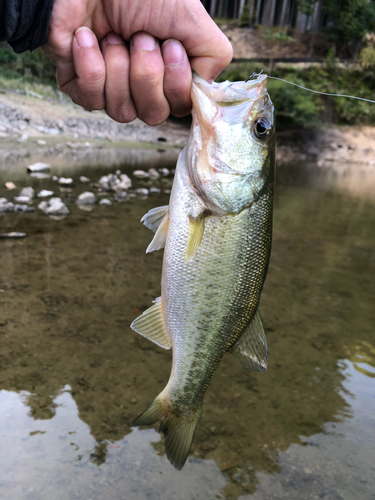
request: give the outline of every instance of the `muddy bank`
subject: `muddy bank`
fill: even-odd
[[[337,127],[331,126],[326,128],[316,129],[304,129],[282,132],[277,135],[277,163],[280,165],[297,161],[316,161],[319,166],[336,163],[336,165],[344,165],[356,163],[366,165],[370,168],[375,168],[375,129],[372,127],[364,127],[360,128],[350,127]]]
[[[48,101],[35,98],[15,95],[2,95],[0,99],[0,139],[15,140],[25,145],[33,143],[35,139],[50,141],[63,138],[72,140],[95,140],[110,143],[125,141],[180,146],[184,144],[187,133],[186,127],[170,122],[166,122],[159,126],[151,127],[145,124],[138,119],[128,124],[121,124],[114,121],[102,111],[89,112],[75,105]]]
[[[121,162],[124,156],[128,156],[124,149],[155,148],[162,154],[175,157],[177,152],[166,152],[171,148],[181,149],[185,145],[188,132],[186,123],[173,122],[169,120],[159,126],[151,127],[138,120],[128,124],[121,124],[112,120],[102,111],[88,112],[75,105],[54,102],[16,95],[0,95],[0,168],[6,169],[19,162],[37,161],[41,157],[58,162],[62,160],[78,163],[100,164]],[[277,161],[279,165],[286,163],[300,161],[316,161],[321,166],[326,163],[335,162],[341,164],[359,163],[371,168],[375,167],[375,127],[338,127],[328,125],[319,129],[304,129],[284,131],[277,134]]]

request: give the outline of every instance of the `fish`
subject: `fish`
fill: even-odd
[[[160,421],[160,430],[164,435],[164,446],[167,457],[176,470],[181,470],[187,459],[202,411],[203,399],[209,383],[223,356],[228,352],[247,368],[258,371],[266,370],[268,361],[267,344],[259,309],[260,296],[266,276],[271,252],[275,162],[274,108],[266,88],[267,75],[259,75],[245,82],[207,82],[194,73],[192,84],[192,124],[187,143],[178,158],[169,204],[149,211],[141,220],[147,227],[156,232],[146,252],[164,249],[160,297],[156,298],[152,306],[130,324],[132,329],[165,349],[172,348],[173,357],[171,373],[167,385],[146,410],[134,420],[132,426],[148,426]]]

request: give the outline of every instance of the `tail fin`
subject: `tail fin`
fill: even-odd
[[[160,394],[152,403],[147,410],[137,417],[131,426],[151,425],[160,420],[161,422],[159,431],[164,433],[164,446],[167,457],[171,464],[178,470],[182,469],[186,461],[189,454],[193,439],[202,411],[201,404],[198,409],[189,411],[187,414],[171,408],[162,398]]]

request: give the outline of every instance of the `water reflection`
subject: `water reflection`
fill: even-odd
[[[365,497],[375,486],[370,470],[375,458],[368,432],[375,434],[373,368],[375,364],[374,333],[375,260],[374,209],[372,201],[332,190],[332,184],[306,185],[301,178],[292,187],[284,180],[295,172],[281,171],[275,202],[275,224],[273,254],[261,306],[269,344],[269,370],[262,374],[247,371],[230,356],[225,357],[207,392],[191,458],[181,473],[174,471],[167,462],[158,433],[153,430],[131,431],[130,423],[164,387],[170,371],[170,355],[128,329],[130,322],[160,294],[161,253],[143,254],[152,234],[139,223],[140,217],[156,204],[168,204],[167,196],[143,200],[136,199],[102,210],[98,207],[86,214],[72,204],[72,215],[57,223],[39,213],[7,214],[0,218],[0,230],[27,231],[29,238],[17,241],[0,241],[0,339],[0,407],[2,439],[11,456],[1,456],[0,491],[8,498],[52,498],[73,498],[210,498],[302,498],[306,488],[314,495],[340,498],[334,486],[343,477],[345,498],[358,487]],[[346,462],[340,454],[340,447],[350,454]],[[358,458],[358,453],[367,453],[368,462]],[[367,482],[358,486],[362,475]]]

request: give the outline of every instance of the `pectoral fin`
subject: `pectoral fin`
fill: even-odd
[[[169,223],[169,217],[168,212],[160,222],[153,239],[147,248],[145,253],[150,253],[150,252],[164,248],[166,241],[168,231]]]
[[[140,316],[133,321],[131,325],[131,328],[138,333],[148,339],[165,349],[171,349],[171,344],[165,326],[161,305],[161,298],[159,297],[154,300],[154,305],[149,308]]]
[[[258,308],[252,320],[239,338],[229,352],[233,354],[238,360],[243,365],[247,368],[257,371],[265,371],[267,368],[268,357],[267,350],[267,344],[264,330],[260,316],[259,309]]]
[[[167,205],[168,206],[163,206],[154,208],[152,209],[146,214],[142,217],[141,222],[143,222],[145,226],[152,230],[154,232],[156,232],[164,217],[166,216],[168,212],[169,206]]]
[[[204,231],[206,213],[204,212],[203,214],[196,218],[190,216],[189,219],[190,220],[187,247],[185,257],[185,263],[189,262],[196,254],[198,250],[201,243]]]

